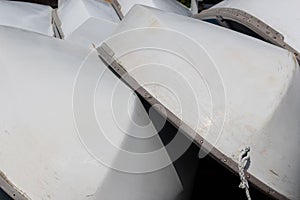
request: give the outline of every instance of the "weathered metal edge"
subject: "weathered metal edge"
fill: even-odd
[[[299,52],[289,45],[284,41],[284,36],[273,28],[259,19],[252,15],[244,11],[238,9],[232,8],[210,8],[212,9],[205,10],[200,13],[193,15],[193,18],[200,19],[200,20],[211,19],[218,19],[221,23],[223,19],[231,20],[241,24],[252,30],[266,40],[275,45],[285,49],[293,53],[296,57],[300,64],[300,52]]]
[[[0,188],[8,195],[13,199],[16,200],[30,200],[30,198],[23,192],[17,189],[17,187],[12,184],[3,172],[0,171]]]
[[[102,44],[97,50],[99,54],[100,59],[111,69],[118,75],[120,79],[142,97],[151,105],[155,105],[155,108],[159,114],[166,118],[174,127],[181,130],[181,132],[200,148],[211,149],[208,155],[209,155],[217,161],[236,174],[238,174],[238,165],[235,161],[228,157],[213,146],[209,143],[195,131],[177,117],[167,108],[158,100],[153,96],[142,86],[132,77],[130,75],[120,63],[114,57],[114,53],[106,43],[102,43]],[[255,187],[273,198],[280,200],[288,200],[288,198],[273,189],[262,182],[251,174],[247,172],[245,172],[246,179],[252,183]],[[202,145],[205,144],[205,146]]]
[[[54,37],[61,39],[64,39],[64,35],[63,31],[61,27],[62,24],[57,12],[57,9],[53,9],[52,12],[52,26],[54,33]]]
[[[117,0],[109,0],[110,3],[114,9],[121,20],[125,17],[124,16],[121,10],[121,6]]]

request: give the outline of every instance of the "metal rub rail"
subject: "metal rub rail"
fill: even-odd
[[[289,45],[284,41],[284,36],[280,33],[268,25],[257,18],[248,13],[238,9],[232,8],[210,8],[212,9],[205,10],[198,14],[195,14],[193,17],[197,19],[203,20],[210,19],[215,19],[219,21],[223,26],[228,28],[228,27],[224,21],[225,20],[230,20],[241,24],[245,26],[253,31],[266,40],[275,45],[283,48],[293,53],[299,62],[300,62],[300,52],[299,52]]]

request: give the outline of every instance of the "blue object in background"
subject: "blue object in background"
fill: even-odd
[[[12,198],[10,198],[1,188],[0,190],[0,200],[12,200]]]

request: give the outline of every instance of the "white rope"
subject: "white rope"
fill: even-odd
[[[250,153],[249,155],[250,149],[250,147],[246,147],[240,151],[239,160],[238,168],[239,170],[239,174],[241,182],[239,186],[240,188],[245,189],[246,195],[248,200],[251,200],[251,198],[249,190],[249,185],[247,180],[245,176],[245,168],[249,159],[250,159]]]

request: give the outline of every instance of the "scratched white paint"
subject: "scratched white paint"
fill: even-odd
[[[114,39],[105,42],[114,53],[117,59],[133,78],[166,107],[212,144],[223,153],[237,162],[240,149],[250,145],[251,162],[248,172],[274,190],[291,199],[300,199],[300,153],[298,149],[300,145],[300,76],[299,67],[294,56],[287,51],[277,47],[236,32],[193,19],[140,6],[135,6],[127,15],[118,27]],[[224,86],[225,96],[226,114],[218,105],[213,105],[210,98],[212,94],[222,99],[222,90],[215,86],[219,81],[216,77],[213,68],[218,71]],[[218,132],[211,132],[207,135],[208,128],[215,130],[217,121],[210,120],[221,116],[225,113],[225,120],[223,129],[217,141]],[[212,115],[212,109],[216,109],[215,116]],[[188,60],[183,60],[181,56]]]
[[[98,46],[105,38],[109,37],[114,30],[118,22],[120,21],[118,16],[111,4],[105,1],[89,0],[68,0],[62,1],[59,1],[58,16],[62,24],[62,31],[66,40],[72,41],[73,43],[81,45],[87,47],[92,47],[92,44]]]
[[[36,4],[22,2],[18,2],[2,0],[0,2],[0,25],[8,26],[18,28],[35,32],[51,36],[53,35],[53,31],[51,22],[52,14],[52,8],[49,6],[40,5]]]
[[[120,81],[117,93],[113,93],[115,84],[119,79],[106,68],[94,50],[86,62],[88,69],[84,74],[81,84],[74,89],[76,85],[76,79],[83,60],[90,51],[88,48],[82,48],[65,41],[43,36],[29,32],[0,26],[0,149],[0,170],[15,187],[25,193],[31,200],[52,199],[77,200],[99,199],[112,200],[120,199],[131,200],[175,199],[183,190],[182,185],[173,166],[169,166],[160,170],[144,174],[134,174],[117,171],[110,168],[99,162],[87,152],[80,139],[92,132],[93,127],[88,124],[93,120],[93,116],[86,115],[85,111],[94,106],[96,115],[104,124],[111,128],[105,134],[116,147],[135,152],[146,152],[150,149],[163,148],[163,158],[169,159],[155,130],[139,100],[134,94],[129,100],[125,98],[131,95],[133,91]],[[119,126],[125,127],[128,132],[136,122],[149,125],[148,129],[133,133],[144,135],[153,135],[152,139],[136,140],[123,133]],[[81,99],[73,98],[74,93],[84,98],[91,88],[94,92],[96,104],[77,104]],[[120,113],[121,121],[118,125],[113,117],[112,101],[107,97],[112,97],[115,103],[127,112]],[[112,163],[121,161],[119,156],[120,150],[104,152]],[[95,142],[99,150],[106,142],[92,135],[89,139]],[[99,85],[95,88],[98,78],[104,72]],[[79,125],[84,128],[78,134],[77,130]],[[137,163],[142,166],[148,163]]]

